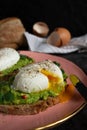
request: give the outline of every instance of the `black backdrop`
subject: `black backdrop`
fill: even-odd
[[[0,2],[0,19],[6,18],[7,17],[11,17],[15,16],[20,18],[22,21],[27,31],[32,32],[32,25],[37,21],[43,21],[47,23],[48,24],[51,31],[56,27],[60,26],[65,27],[71,31],[72,36],[76,36],[85,35],[83,34],[87,33],[87,0],[3,0],[1,1]]]

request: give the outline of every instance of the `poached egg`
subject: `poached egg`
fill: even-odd
[[[2,71],[6,69],[11,67],[13,65],[17,63],[20,58],[20,55],[19,54],[15,49],[11,48],[3,48],[1,49],[0,50],[0,71]]]
[[[25,67],[24,67],[21,69],[20,70],[15,77],[12,87],[16,90],[18,90],[22,92],[29,93],[33,92],[37,92],[48,89],[55,90],[56,92],[57,87],[55,86],[60,85],[62,84],[62,86],[64,82],[63,79],[63,75],[61,69],[55,64],[50,60],[44,60],[46,61],[37,62],[39,63],[34,63]]]

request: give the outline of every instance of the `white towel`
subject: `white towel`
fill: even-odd
[[[44,38],[41,38],[32,34],[28,33],[30,32],[25,32],[24,34],[27,40],[27,41],[29,48],[30,51],[40,52],[49,53],[58,53],[62,54],[65,53],[69,53],[74,52],[84,47],[87,47],[87,35],[82,36],[77,38],[72,38],[68,44],[68,45],[60,47],[56,47],[47,43],[46,40],[48,39]]]

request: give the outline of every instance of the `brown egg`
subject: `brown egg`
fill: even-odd
[[[36,22],[33,26],[33,33],[38,36],[42,37],[46,37],[47,36],[49,32],[49,28],[47,24],[44,22]]]
[[[61,40],[60,37],[56,31],[54,31],[48,36],[47,41],[47,43],[58,47],[61,46],[62,42],[61,44]]]
[[[59,47],[65,45],[67,45],[69,42],[71,38],[71,34],[69,30],[63,27],[59,27],[57,28],[49,35],[47,39],[47,43],[48,43],[55,46]]]
[[[55,31],[56,31],[59,36],[61,40],[61,45],[67,45],[71,38],[71,34],[69,30],[63,27],[59,27],[54,30]]]

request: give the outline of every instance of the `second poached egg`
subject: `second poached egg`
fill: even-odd
[[[20,55],[19,54],[15,49],[11,48],[3,48],[1,49],[0,50],[0,71],[2,71],[6,69],[11,67],[13,65],[17,63],[20,58]]]

